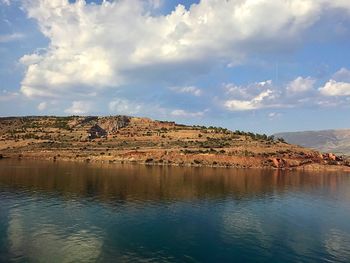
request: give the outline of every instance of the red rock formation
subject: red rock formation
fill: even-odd
[[[273,167],[278,168],[282,168],[287,167],[287,163],[284,159],[278,158],[273,158],[271,159],[273,166]]]
[[[335,156],[333,153],[329,153],[328,156],[329,159],[335,161],[337,160],[336,154]]]

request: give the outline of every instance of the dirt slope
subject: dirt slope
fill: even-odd
[[[217,127],[187,126],[165,121],[154,121],[150,119],[124,116],[118,116],[98,117],[94,116],[86,117],[75,116],[67,117],[22,117],[0,118],[0,153],[3,157],[60,160],[71,160],[91,162],[125,162],[163,165],[204,166],[221,166],[247,168],[305,168],[320,169],[332,167],[345,167],[350,163],[341,157],[330,154],[321,154],[316,151],[283,142],[264,135],[229,130]]]

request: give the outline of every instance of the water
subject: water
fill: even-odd
[[[0,262],[350,262],[350,175],[339,173],[318,173],[200,168],[180,168],[121,165],[103,165],[0,160]]]

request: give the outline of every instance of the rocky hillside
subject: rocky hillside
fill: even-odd
[[[331,152],[342,155],[350,155],[350,129],[345,129],[341,130],[334,130],[312,131],[298,132],[280,133],[275,135],[283,138],[288,142],[292,144],[296,144],[302,146],[318,150],[322,152]]]
[[[70,160],[90,162],[119,162],[142,163],[152,165],[211,166],[223,166],[227,167],[254,168],[272,167],[277,168],[322,168],[330,165],[337,166],[345,166],[350,164],[346,160],[331,154],[320,154],[316,151],[289,144],[265,135],[228,130],[220,127],[187,126],[165,121],[154,121],[150,119],[122,116],[98,117],[94,116],[86,117],[73,116],[69,117],[18,117],[0,118],[0,156],[12,158],[22,158],[60,160]]]

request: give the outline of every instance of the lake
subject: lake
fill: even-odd
[[[321,172],[222,169],[218,168],[193,168],[73,163],[65,162],[51,162],[0,160],[0,262],[350,262],[350,174]]]

